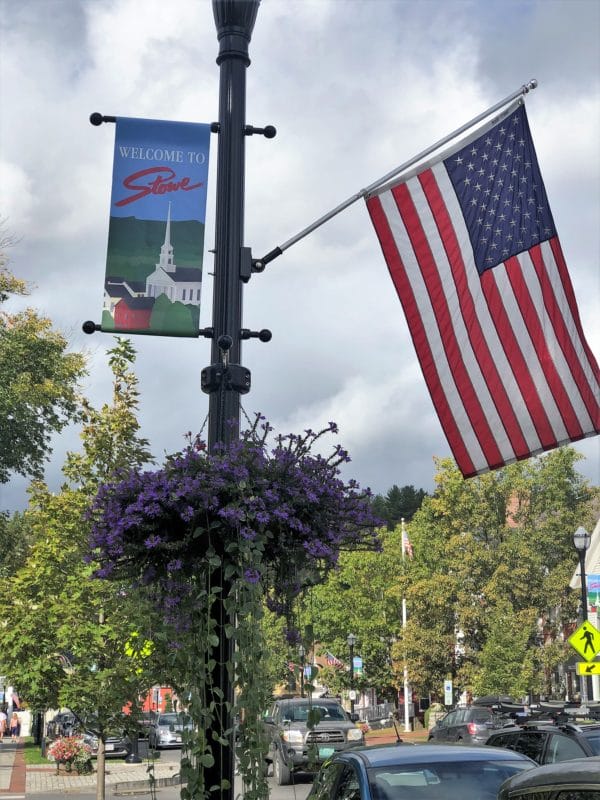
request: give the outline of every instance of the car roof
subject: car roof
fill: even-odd
[[[423,763],[429,763],[436,759],[450,761],[454,759],[458,761],[524,761],[534,764],[528,757],[514,751],[503,748],[496,748],[484,746],[457,744],[443,744],[431,742],[406,745],[405,743],[363,747],[337,754],[332,758],[345,760],[357,758],[362,761],[367,769],[393,766],[404,763],[418,764]]]
[[[496,731],[489,737],[488,741],[492,739],[507,733],[526,731],[549,731],[584,735],[591,734],[596,734],[600,729],[600,723],[578,725],[571,723],[559,724],[546,720],[540,720],[539,722],[533,721],[522,724],[523,725],[513,724],[507,725]]]
[[[574,782],[591,783],[600,786],[600,755],[586,758],[568,760],[536,767],[532,770],[521,773],[511,779],[509,785],[510,791],[533,788],[551,779],[553,785],[558,787],[568,785]]]
[[[298,698],[291,698],[279,699],[275,701],[277,704],[285,706],[292,705],[296,706],[301,705],[319,706],[328,705],[340,706],[340,701],[330,698],[323,698],[313,699],[297,697]]]

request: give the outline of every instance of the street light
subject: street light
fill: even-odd
[[[305,655],[305,649],[303,645],[299,645],[298,650],[300,661],[301,670],[300,675],[300,687],[301,697],[303,698],[305,697],[304,688],[304,677]]]
[[[580,568],[581,590],[581,613],[582,623],[588,620],[586,573],[585,568],[586,553],[590,546],[591,537],[586,529],[580,526],[575,532],[573,536],[573,542],[578,554]],[[583,705],[587,702],[587,676],[580,676],[581,682],[581,699]]]
[[[347,638],[347,642],[349,647],[350,663],[350,692],[351,714],[354,714],[355,702],[354,679],[354,647],[357,641],[357,638],[354,634],[350,633]]]

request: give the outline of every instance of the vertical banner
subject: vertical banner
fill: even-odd
[[[586,575],[587,583],[587,591],[588,605],[594,608],[600,607],[600,575],[596,574]]]
[[[210,125],[117,117],[103,310],[101,327],[102,331],[174,336],[198,337],[210,138]]]

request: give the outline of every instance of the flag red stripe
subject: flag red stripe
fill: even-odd
[[[462,351],[457,338],[444,287],[420,218],[406,184],[402,184],[392,190],[393,194],[413,247],[430,299],[433,310],[442,339],[447,359],[454,377],[456,387],[477,438],[488,463],[499,465],[505,460],[501,454],[494,436],[489,425],[487,415],[482,407],[469,373],[465,365]]]
[[[387,217],[382,207],[380,197],[376,196],[369,199],[366,204],[387,263],[389,272],[404,310],[410,333],[423,374],[435,408],[455,459],[464,475],[475,475],[477,471],[460,432],[450,408],[438,374],[412,288],[401,258]]]
[[[516,458],[527,456],[531,449],[525,438],[512,404],[491,353],[485,333],[480,323],[476,307],[470,290],[463,257],[449,213],[434,175],[429,170],[421,176],[421,182],[433,212],[453,275],[462,315],[473,351],[481,370],[482,376],[488,387],[492,401],[495,405]]]
[[[600,371],[595,357],[590,348],[584,335],[574,292],[560,243],[558,238],[553,238],[550,243],[561,279],[563,287],[571,312],[572,317],[578,334],[580,342],[587,356],[587,359],[593,373],[595,381],[595,388],[596,394],[600,380]],[[598,418],[598,402],[596,402],[596,431],[600,426],[600,421]]]
[[[515,299],[520,309],[523,321],[527,329],[548,386],[563,421],[569,437],[582,437],[582,431],[581,427],[557,370],[554,360],[549,350],[547,338],[542,328],[536,306],[530,294],[529,289],[523,277],[521,265],[517,257],[512,257],[506,263],[508,278],[513,288]],[[527,258],[527,254],[523,254],[522,258]]]
[[[541,288],[545,306],[549,317],[553,325],[556,338],[569,365],[572,377],[579,390],[580,396],[592,422],[594,422],[594,416],[598,414],[598,403],[591,388],[569,332],[569,327],[562,314],[557,298],[550,281],[548,271],[544,262],[541,247],[535,247],[531,253],[532,259]],[[563,290],[567,295],[567,290],[563,283]]]
[[[523,398],[530,411],[532,420],[544,450],[556,445],[557,440],[536,387],[507,313],[492,270],[487,270],[481,277],[482,289],[486,298],[495,326]]]

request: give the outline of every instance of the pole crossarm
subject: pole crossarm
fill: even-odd
[[[531,79],[528,83],[523,85],[508,96],[424,150],[409,160],[401,164],[368,186],[354,194],[282,244],[276,247],[261,258],[253,261],[256,271],[262,271],[265,265],[273,260],[293,245],[353,204],[357,201],[367,196],[383,185],[480,122],[517,98],[526,94],[536,88],[538,84],[537,79]]]

